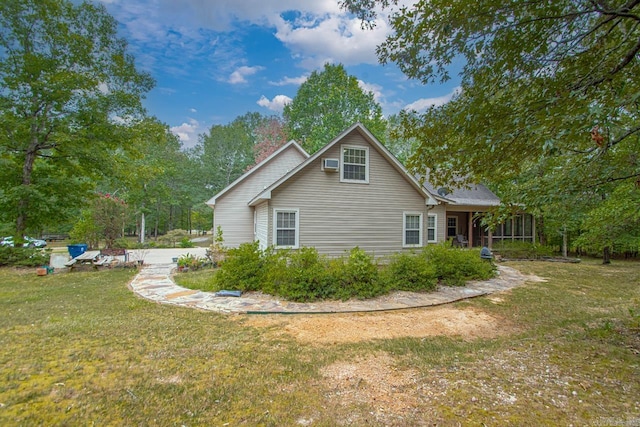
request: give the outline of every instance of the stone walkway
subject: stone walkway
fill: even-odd
[[[243,313],[248,314],[339,313],[380,311],[433,306],[503,291],[519,286],[528,281],[540,282],[544,280],[536,276],[527,276],[512,268],[498,265],[499,276],[490,280],[469,282],[465,287],[441,287],[434,293],[417,293],[398,291],[378,298],[366,300],[332,301],[309,303],[300,303],[283,301],[271,296],[255,292],[247,293],[240,297],[220,297],[211,292],[192,290],[178,286],[173,280],[171,276],[176,264],[153,264],[142,269],[129,285],[133,292],[141,297],[158,303],[225,313]]]

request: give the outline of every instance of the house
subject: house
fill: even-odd
[[[415,178],[363,125],[358,123],[350,127],[310,157],[294,140],[288,143],[206,202],[214,209],[214,229],[221,225],[226,246],[235,247],[244,242],[258,241],[261,248],[271,247],[296,249],[305,246],[315,247],[319,253],[339,257],[355,246],[379,256],[444,241],[453,236],[463,235],[468,246],[490,245],[492,234],[480,227],[476,213],[487,211],[500,203],[498,197],[482,185],[451,191],[437,190]],[[501,239],[505,230],[501,229]]]

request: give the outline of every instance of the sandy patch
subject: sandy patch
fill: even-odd
[[[415,390],[421,379],[419,371],[411,369],[398,369],[395,365],[395,361],[388,353],[380,352],[366,357],[361,357],[351,361],[340,361],[328,366],[321,370],[321,374],[324,380],[324,385],[329,391],[329,397],[339,400],[343,405],[347,406],[353,403],[362,403],[373,406],[377,418],[380,414],[390,413],[397,414],[412,410],[418,403],[418,397]]]
[[[386,339],[406,337],[423,337],[444,335],[449,336],[458,336],[464,339],[489,338],[509,332],[499,320],[481,311],[473,309],[459,309],[448,307],[411,309],[387,312],[360,313],[346,314],[298,315],[287,316],[277,315],[254,316],[246,318],[244,324],[256,327],[274,327],[276,333],[290,335],[302,343],[323,344],[348,343],[379,339]]]

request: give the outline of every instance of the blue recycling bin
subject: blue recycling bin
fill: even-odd
[[[86,252],[88,245],[86,244],[70,244],[72,245],[67,245],[68,251],[72,259]]]

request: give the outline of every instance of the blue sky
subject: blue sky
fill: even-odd
[[[128,41],[130,53],[135,56],[138,68],[148,72],[156,79],[156,87],[148,94],[145,105],[150,113],[169,125],[186,147],[194,146],[200,133],[206,132],[212,125],[228,123],[238,116],[255,111],[265,114],[280,114],[284,105],[294,97],[299,86],[312,71],[321,69],[326,62],[344,64],[348,73],[357,77],[364,89],[373,92],[385,115],[394,114],[405,108],[421,110],[432,104],[441,104],[449,100],[459,81],[455,76],[448,84],[425,86],[416,81],[408,80],[393,64],[383,66],[378,63],[374,48],[391,32],[383,12],[373,31],[361,29],[359,20],[341,10],[335,0],[100,0],[120,23],[120,35]]]

